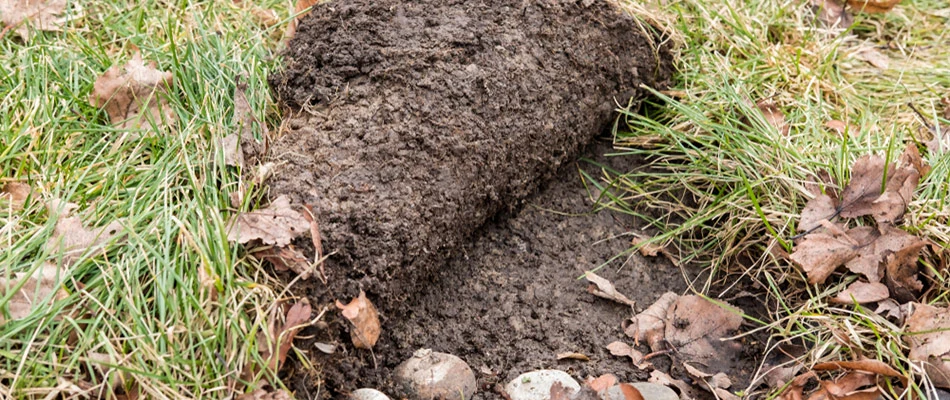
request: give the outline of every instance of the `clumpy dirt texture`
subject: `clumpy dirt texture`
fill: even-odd
[[[475,399],[502,399],[495,389],[524,372],[542,368],[562,369],[579,380],[611,372],[623,381],[646,380],[647,373],[639,371],[628,358],[611,356],[604,346],[617,340],[634,343],[623,334],[622,321],[636,313],[629,307],[587,293],[588,282],[576,279],[586,270],[593,269],[629,248],[631,238],[624,234],[638,227],[631,216],[607,211],[592,214],[592,201],[578,173],[578,166],[597,176],[599,169],[584,161],[564,165],[551,183],[518,210],[499,215],[476,233],[476,239],[464,245],[455,257],[443,263],[432,278],[421,283],[418,293],[399,309],[385,314],[383,335],[373,352],[352,350],[345,354],[323,355],[305,341],[297,341],[298,347],[310,350],[312,365],[323,366],[317,377],[287,376],[298,396],[314,395],[317,386],[330,398],[361,387],[374,387],[396,396],[401,390],[392,381],[392,370],[420,347],[461,356],[475,372],[479,389]],[[686,286],[679,269],[662,258],[644,258],[636,254],[615,261],[597,273],[613,282],[619,291],[637,302],[637,312],[649,306],[666,291],[684,292]],[[587,155],[612,168],[622,170],[636,167],[637,160],[630,157],[599,157],[611,148],[602,142],[588,150]],[[325,343],[345,343],[350,339],[332,327],[307,331],[300,335]],[[578,352],[590,357],[590,361],[557,360],[557,353]],[[652,361],[660,368],[669,368],[668,358],[660,357]],[[649,352],[645,345],[640,350]]]
[[[329,258],[325,265],[329,285],[316,284],[307,291],[317,303],[356,295],[362,287],[382,311],[399,310],[488,218],[515,207],[610,123],[616,105],[643,94],[639,85],[664,88],[672,70],[668,49],[656,49],[635,20],[604,0],[334,0],[317,6],[303,21],[284,55],[286,70],[270,78],[281,103],[292,108],[288,131],[270,149],[278,166],[269,182],[272,198],[287,194],[295,204],[313,204]]]

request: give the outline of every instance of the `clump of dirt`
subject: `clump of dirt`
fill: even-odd
[[[317,6],[303,21],[284,55],[287,69],[270,80],[282,103],[293,108],[288,131],[273,144],[271,153],[279,167],[268,182],[272,197],[287,195],[297,204],[313,204],[321,228],[324,249],[331,255],[324,266],[329,284],[316,283],[306,291],[318,303],[353,297],[362,287],[383,311],[400,309],[476,230],[500,211],[512,209],[553,175],[560,165],[573,159],[592,138],[612,121],[611,114],[617,103],[642,95],[640,84],[661,88],[670,80],[671,63],[668,48],[656,48],[637,22],[607,1],[576,0],[336,0]]]

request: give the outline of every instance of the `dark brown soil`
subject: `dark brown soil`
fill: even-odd
[[[501,211],[512,209],[551,177],[562,163],[572,161],[589,141],[612,121],[611,113],[618,103],[642,94],[639,85],[664,87],[671,74],[668,49],[655,49],[634,20],[603,0],[335,0],[316,7],[303,21],[284,55],[287,70],[272,77],[271,83],[283,104],[305,109],[289,119],[290,130],[273,144],[271,153],[279,164],[270,182],[271,196],[287,195],[297,204],[313,204],[321,227],[324,248],[332,255],[325,265],[330,285],[310,288],[315,302],[353,297],[362,287],[382,310],[399,309],[439,267],[489,219]]]

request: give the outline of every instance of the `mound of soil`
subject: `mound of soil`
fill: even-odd
[[[297,204],[312,204],[320,223],[325,251],[332,254],[325,265],[329,285],[315,284],[306,291],[317,304],[355,296],[362,287],[382,311],[399,310],[479,227],[500,211],[512,209],[548,179],[612,121],[611,113],[618,103],[641,95],[640,84],[664,88],[671,74],[670,56],[666,48],[655,48],[635,20],[604,0],[335,0],[318,6],[304,19],[284,55],[287,70],[270,78],[280,101],[298,111],[289,118],[290,131],[276,141],[271,150],[279,165],[269,183],[272,197],[287,195]]]

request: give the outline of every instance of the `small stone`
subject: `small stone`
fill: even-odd
[[[563,387],[568,389],[573,392],[579,391],[581,387],[570,375],[565,372],[558,370],[539,370],[522,374],[507,384],[505,389],[511,400],[547,400],[550,396],[550,389],[556,382],[560,382]]]
[[[644,399],[655,400],[679,400],[679,397],[675,391],[668,387],[660,384],[641,382],[629,383],[629,385],[633,386],[640,392]],[[604,400],[625,400],[625,397],[622,392],[619,385],[614,385],[607,390],[604,394]]]
[[[377,390],[369,388],[362,388],[356,390],[352,392],[350,396],[352,400],[392,400],[387,395]]]
[[[394,371],[396,383],[407,391],[410,399],[454,399],[463,400],[472,398],[476,389],[476,381],[473,371],[463,360],[456,356],[450,354],[435,352],[430,349],[420,349],[414,353],[413,357],[399,365]]]

